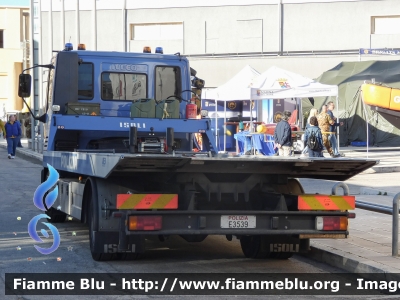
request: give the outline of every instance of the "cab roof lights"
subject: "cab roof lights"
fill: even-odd
[[[64,52],[65,51],[69,51],[73,50],[73,44],[68,42],[68,43],[65,44]]]
[[[79,44],[78,45],[78,50],[86,50],[86,45],[81,43]]]
[[[163,54],[163,47],[156,47],[155,53]]]
[[[147,46],[146,45],[143,49],[143,53],[151,53],[151,47]]]

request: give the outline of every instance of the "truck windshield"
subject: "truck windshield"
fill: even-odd
[[[101,77],[102,81],[101,83],[102,89],[102,100],[135,100],[147,97],[147,78],[145,74],[120,73],[116,73],[104,72]]]
[[[179,67],[164,67],[158,66],[160,67],[156,67],[155,77],[155,100],[160,101],[165,99],[170,96],[181,96],[181,92],[180,69]]]

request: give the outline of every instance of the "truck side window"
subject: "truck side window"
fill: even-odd
[[[79,70],[78,79],[78,99],[83,100],[89,100],[93,99],[94,95],[93,90],[93,64],[91,63],[83,63],[79,65],[78,72]]]
[[[181,95],[181,84],[180,67],[171,67],[157,66],[155,72],[155,100],[163,100],[170,96],[174,95],[180,97]]]
[[[136,100],[147,97],[147,78],[145,74],[123,73],[116,73],[104,72],[101,77],[102,97],[103,100]]]

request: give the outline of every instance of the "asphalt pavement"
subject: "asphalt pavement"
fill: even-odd
[[[392,257],[392,216],[356,208],[356,219],[350,219],[350,236],[346,239],[313,239],[311,243],[311,251],[309,257],[353,273],[363,273],[365,277],[375,277],[377,273],[384,273],[389,277],[393,277],[400,281],[400,257]],[[346,157],[369,158],[381,160],[378,165],[346,181],[350,188],[350,194],[356,196],[356,200],[380,204],[391,207],[393,202],[393,197],[400,192],[400,147],[385,148],[381,147],[347,147],[339,149]],[[330,193],[334,182],[320,180],[302,179],[301,181],[307,193]],[[22,154],[35,159],[42,160],[42,155],[27,148],[27,140],[22,140],[23,148],[17,148],[17,155]],[[0,142],[0,147],[5,147],[4,140]]]

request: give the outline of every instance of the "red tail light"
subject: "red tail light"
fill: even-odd
[[[320,217],[316,217],[316,229],[319,230],[327,231],[338,230],[347,230],[348,226],[348,221],[347,217],[333,216],[322,216]]]
[[[151,231],[158,230],[162,229],[162,216],[129,216],[128,229],[131,230],[138,230]]]

